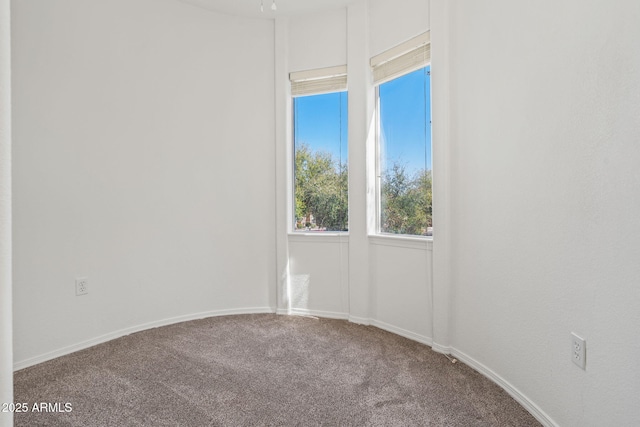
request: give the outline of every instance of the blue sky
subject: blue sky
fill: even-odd
[[[294,98],[294,127],[295,145],[306,142],[314,151],[325,151],[331,153],[336,160],[346,161],[348,157],[348,97],[346,92],[324,94]]]
[[[381,85],[379,90],[381,131],[382,136],[381,147],[389,163],[395,161],[405,165],[408,172],[412,173],[423,168],[431,169],[431,127],[430,120],[431,116],[430,99],[430,76],[427,74],[425,83],[425,73],[429,73],[430,67],[426,67]]]
[[[406,166],[407,172],[412,173],[426,167],[431,170],[430,78],[427,74],[425,86],[425,73],[429,71],[430,66],[381,85],[380,90],[382,148],[389,162],[396,161]],[[294,128],[295,144],[306,143],[314,150],[326,151],[345,162],[347,158],[347,136],[348,132],[347,119],[347,92],[298,97],[294,101]]]

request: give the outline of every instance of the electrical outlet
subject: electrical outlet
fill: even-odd
[[[88,294],[88,278],[86,277],[79,277],[75,279],[76,289],[76,296],[79,296]]]
[[[571,333],[571,356],[573,363],[580,367],[581,369],[586,370],[586,341],[574,333]]]

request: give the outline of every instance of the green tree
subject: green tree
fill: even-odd
[[[414,214],[409,222],[410,228],[418,234],[426,235],[427,228],[432,226],[432,175],[431,170],[422,169],[416,173],[413,179],[411,188],[410,195],[415,201],[415,207]]]
[[[330,153],[311,150],[309,146],[303,143],[296,147],[295,160],[295,199],[296,219],[303,226],[314,226],[328,230],[346,230],[348,226],[348,175],[346,166],[336,161]]]
[[[411,177],[407,175],[404,165],[395,163],[383,173],[381,193],[381,231],[390,233],[416,235],[426,235],[428,227],[432,226],[432,179],[430,170],[420,170]]]

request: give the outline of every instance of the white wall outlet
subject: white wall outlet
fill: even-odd
[[[586,370],[586,341],[574,333],[571,333],[571,356],[573,363],[580,367],[581,369]]]
[[[88,278],[86,277],[79,277],[75,279],[76,289],[76,296],[79,296],[88,294]]]

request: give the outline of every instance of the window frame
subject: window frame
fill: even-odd
[[[291,208],[289,213],[291,221],[291,225],[288,234],[298,236],[336,236],[334,235],[348,236],[349,232],[348,226],[349,222],[349,204],[347,203],[347,230],[331,230],[327,231],[315,230],[300,230],[296,229],[297,220],[296,213],[296,117],[296,107],[295,102],[298,97],[313,96],[333,94],[345,94],[347,103],[346,120],[347,129],[349,125],[348,120],[348,88],[345,87],[340,90],[325,90],[301,94],[291,94],[291,124],[290,128],[291,142],[291,154],[290,158],[291,176]],[[349,196],[348,180],[349,168],[348,156],[346,160],[347,179],[347,202]],[[347,149],[349,144],[347,131]],[[310,73],[317,72],[317,70],[311,70]],[[332,70],[340,67],[331,67]]]
[[[380,86],[384,84],[407,75],[420,69],[431,66],[430,47],[430,33],[426,32],[371,58],[370,64],[373,73],[376,67],[387,62],[391,62],[400,57],[411,54],[411,52],[423,48],[429,56],[425,62],[418,66],[405,68],[402,72],[394,74],[373,82],[375,91],[374,100],[375,136],[375,214],[375,233],[369,237],[376,239],[387,239],[414,241],[433,241],[433,235],[402,234],[382,231],[382,195],[381,140]],[[433,161],[433,136],[431,141],[432,163]],[[433,135],[432,120],[430,120],[431,135]],[[433,192],[433,163],[432,165],[432,188]],[[431,96],[428,103],[433,107]],[[433,214],[433,198],[431,210]]]

